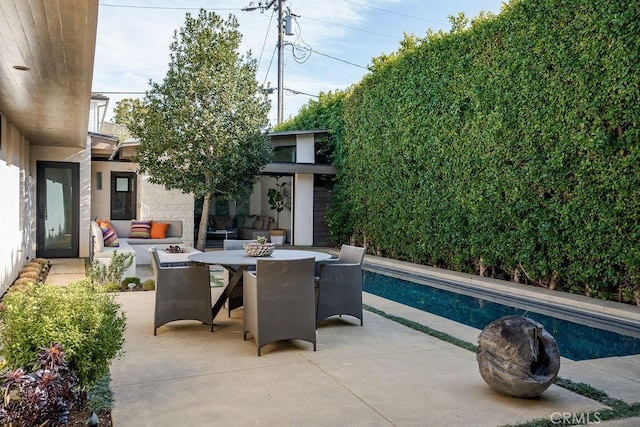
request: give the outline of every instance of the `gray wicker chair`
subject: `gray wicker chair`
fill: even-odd
[[[202,265],[191,265],[175,267],[165,267],[160,265],[156,248],[151,250],[151,261],[156,283],[156,291],[154,318],[154,334],[155,336],[159,327],[167,323],[178,320],[198,320],[205,324],[210,325],[213,333],[213,326],[210,279],[208,266]]]
[[[360,319],[361,327],[363,323],[362,296],[362,263],[366,248],[342,245],[338,259],[319,262],[317,266],[316,293],[317,304],[316,309],[316,326],[326,318],[336,315],[349,315]]]
[[[235,309],[243,306],[243,286],[241,281],[232,291],[228,299],[228,316],[231,317],[231,311]],[[243,240],[225,239],[223,242],[223,250],[243,250],[246,243],[255,243],[257,240]],[[225,270],[223,278],[223,282],[224,286],[227,286],[229,282],[229,271]],[[240,266],[230,266],[235,270]],[[253,266],[248,269],[253,269]]]
[[[243,337],[246,341],[248,331],[252,334],[257,345],[258,356],[261,356],[261,349],[264,345],[276,341],[292,339],[299,339],[311,342],[315,352],[316,346],[314,279],[314,257],[297,260],[268,260],[258,259],[256,273],[244,271],[244,308]]]

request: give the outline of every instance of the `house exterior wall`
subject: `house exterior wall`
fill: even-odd
[[[307,163],[311,164],[315,163],[315,152],[314,133],[308,134],[302,134],[296,135],[296,163]]]
[[[31,172],[29,160],[29,144],[14,125],[8,122],[4,116],[0,114],[0,183],[0,198],[4,206],[0,210],[0,233],[2,240],[0,247],[0,295],[4,293],[15,279],[23,265],[35,254],[35,245],[30,243],[35,239],[31,239],[34,224],[30,216],[32,211],[28,208],[35,204],[34,179]]]
[[[91,161],[91,192],[92,196],[91,213],[91,219],[109,219],[110,216],[111,172],[137,172],[137,165],[130,162],[117,162],[104,160],[106,161]],[[97,190],[97,176],[98,172],[102,173],[102,190]],[[139,215],[139,199],[138,201],[138,217]]]
[[[31,170],[36,171],[36,161],[47,161],[77,163],[79,164],[79,179],[80,183],[79,196],[79,257],[89,257],[90,228],[92,200],[91,187],[91,142],[89,137],[87,136],[84,149],[71,148],[67,147],[37,146],[31,146],[31,160],[30,164]],[[34,223],[32,234],[33,250],[35,254],[35,242],[36,240],[35,229],[36,207],[35,200],[36,191],[34,178],[32,193],[34,200],[32,204],[32,216]]]
[[[148,181],[148,177],[142,175],[138,175],[138,216],[140,219],[175,220],[182,220],[183,224],[183,239],[186,246],[194,247],[194,196],[191,194],[186,194],[178,190],[167,190],[164,186],[153,184]]]
[[[295,174],[294,181],[293,208],[294,214],[294,228],[293,245],[302,246],[313,246],[313,205],[314,183],[314,174]]]
[[[29,260],[35,258],[36,248],[36,162],[41,161],[50,161],[78,163],[80,171],[79,250],[79,257],[89,257],[89,229],[91,205],[90,142],[88,138],[84,149],[46,146],[32,146],[14,125],[9,122],[1,115],[0,156],[0,198],[3,202],[3,207],[0,211],[0,233],[3,237],[3,243],[0,247],[0,294],[3,294],[16,277],[23,265]]]
[[[183,235],[184,245],[193,246],[194,242],[194,197],[190,194],[185,194],[178,190],[166,190],[163,186],[150,183],[147,176],[138,173],[138,164],[129,162],[103,161],[92,161],[92,211],[91,218],[109,218],[110,214],[111,172],[137,172],[137,220],[181,220],[183,224]],[[102,172],[102,190],[98,190],[96,184],[96,176],[98,172]]]

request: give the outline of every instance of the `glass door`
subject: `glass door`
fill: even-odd
[[[137,179],[136,173],[130,172],[111,172],[111,205],[110,218],[114,220],[123,220],[136,219],[137,215],[137,199],[136,195]]]
[[[37,244],[36,256],[46,258],[78,258],[79,251],[79,164],[62,162],[37,162],[37,212],[36,235]]]

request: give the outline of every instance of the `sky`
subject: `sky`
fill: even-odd
[[[301,107],[320,93],[344,89],[359,82],[367,73],[373,57],[396,52],[405,33],[424,37],[428,29],[450,31],[449,16],[464,12],[469,19],[475,17],[482,11],[499,14],[504,0],[285,0],[282,9],[291,12],[293,35],[284,37],[283,98],[283,112],[284,120],[295,116]],[[102,93],[110,98],[106,121],[113,119],[112,110],[118,100],[125,98],[143,98],[150,81],[161,83],[168,70],[170,47],[175,31],[182,27],[187,13],[197,16],[200,7],[214,12],[226,19],[231,13],[237,17],[243,38],[240,48],[241,55],[250,51],[259,64],[256,76],[258,82],[275,89],[277,85],[277,0],[271,8],[266,10],[242,11],[253,2],[249,0],[100,0],[92,92]],[[271,125],[277,124],[277,90],[270,97],[272,106],[268,119]],[[253,0],[255,7],[261,0]],[[262,0],[264,6],[271,0]]]

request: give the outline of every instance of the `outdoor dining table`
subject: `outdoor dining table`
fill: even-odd
[[[226,269],[230,274],[229,282],[212,308],[212,315],[214,320],[227,299],[231,296],[232,292],[242,281],[243,273],[249,266],[256,266],[258,259],[283,260],[294,260],[314,257],[316,262],[328,259],[332,257],[330,254],[322,252],[302,250],[276,249],[270,256],[262,257],[253,257],[249,256],[242,250],[213,251],[194,254],[188,256],[189,261],[207,264],[219,265]]]

